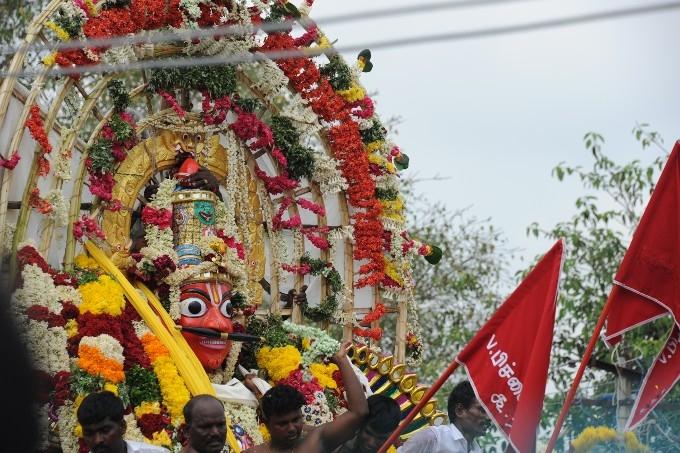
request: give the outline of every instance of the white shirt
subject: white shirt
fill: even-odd
[[[420,431],[398,448],[397,453],[469,453],[483,453],[476,441],[473,441],[470,449],[468,451],[468,443],[462,434],[453,423],[448,425],[431,426]]]
[[[126,441],[127,449],[127,453],[168,453],[168,450],[164,448],[144,443],[132,441]]]

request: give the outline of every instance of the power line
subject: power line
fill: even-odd
[[[330,55],[346,52],[355,52],[365,48],[378,49],[457,41],[543,30],[547,29],[627,17],[672,10],[680,8],[680,1],[587,14],[523,24],[460,32],[452,32],[432,35],[401,38],[397,39],[330,48],[321,48],[317,47],[305,49],[236,54],[224,56],[170,59],[153,59],[129,63],[32,70],[25,70],[11,73],[4,71],[0,73],[0,77],[32,77],[44,73],[50,76],[73,75],[87,73],[119,72],[129,70],[199,66],[207,66],[255,62],[260,61],[319,56],[323,54]]]
[[[330,25],[346,22],[385,18],[418,13],[429,13],[444,10],[469,8],[532,1],[530,0],[465,0],[461,1],[444,3],[440,2],[420,4],[416,6],[409,6],[375,10],[332,16],[314,21],[308,18],[263,23],[258,25],[222,25],[210,28],[176,31],[162,31],[151,34],[144,32],[133,35],[49,43],[31,43],[27,49],[39,52],[45,50],[51,51],[68,50],[126,45],[191,41],[198,38],[233,36],[241,36],[261,31],[269,33],[274,32],[288,31],[299,22],[310,24]],[[21,46],[0,46],[0,55],[14,54]]]

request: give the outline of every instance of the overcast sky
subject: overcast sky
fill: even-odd
[[[410,173],[425,177],[437,175],[451,179],[443,182],[422,182],[417,188],[431,199],[444,201],[453,209],[469,207],[476,217],[489,217],[507,236],[510,247],[519,248],[526,258],[549,249],[549,242],[527,238],[524,229],[534,220],[548,227],[573,214],[573,201],[581,193],[577,183],[558,183],[549,173],[559,161],[587,165],[590,161],[581,141],[585,133],[594,130],[606,136],[605,151],[620,161],[636,158],[650,161],[656,151],[641,151],[630,131],[637,122],[648,122],[664,136],[668,149],[680,135],[680,61],[677,47],[680,42],[680,10],[511,35],[379,50],[373,52],[374,71],[361,77],[369,91],[378,91],[377,108],[383,119],[397,115],[403,118],[396,141],[411,158]],[[339,47],[407,37],[509,25],[663,2],[659,0],[571,1],[529,0],[491,6],[482,6],[323,26],[325,32]],[[320,19],[348,13],[421,4],[425,1],[385,0],[316,0],[311,16]],[[352,62],[355,55],[345,55]]]

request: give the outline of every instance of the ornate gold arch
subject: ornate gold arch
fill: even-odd
[[[112,194],[114,200],[120,200],[122,208],[116,212],[105,210],[102,219],[102,228],[106,235],[107,241],[113,252],[126,252],[129,246],[132,215],[137,197],[154,174],[172,167],[175,163],[178,145],[185,149],[194,149],[193,137],[187,137],[186,133],[169,130],[161,130],[158,134],[142,141],[133,148],[114,174],[115,185]],[[262,214],[255,181],[249,176],[248,181],[249,209],[255,214],[250,222],[236,218],[241,236],[248,234],[253,248],[246,251],[249,285],[253,302],[259,305],[262,300],[262,288],[260,282],[265,273],[265,254],[263,237]],[[223,184],[228,174],[228,165],[227,150],[220,144],[218,135],[212,135],[207,139],[202,152],[197,152],[199,163],[215,174]],[[237,205],[235,212],[242,212]]]

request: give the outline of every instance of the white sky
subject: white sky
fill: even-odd
[[[383,118],[399,115],[403,118],[396,140],[412,160],[408,172],[423,177],[439,175],[451,180],[421,183],[417,188],[431,199],[444,201],[453,209],[472,206],[471,212],[478,217],[489,217],[506,234],[510,246],[528,258],[548,250],[550,242],[526,238],[525,227],[535,220],[547,228],[571,216],[575,198],[582,193],[577,183],[561,183],[550,177],[551,169],[559,162],[590,164],[589,155],[581,144],[584,133],[593,130],[605,135],[607,153],[619,161],[637,158],[648,160],[656,151],[641,151],[630,132],[636,122],[647,122],[665,138],[668,149],[680,135],[680,63],[677,46],[680,41],[680,10],[512,35],[373,51],[374,70],[361,78],[368,91],[378,91],[377,108]],[[389,39],[492,27],[656,3],[661,0],[615,0],[583,1],[528,0],[507,5],[486,6],[322,26],[325,33],[340,46],[374,42]],[[399,0],[317,0],[310,16],[319,19],[341,14],[411,5],[423,2]],[[352,62],[356,55],[345,55]]]

